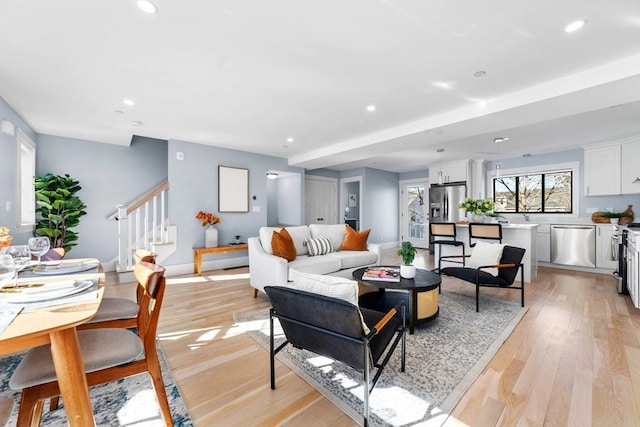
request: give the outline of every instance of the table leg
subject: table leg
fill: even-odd
[[[409,333],[414,335],[414,330],[416,322],[417,316],[417,293],[414,289],[409,292],[409,308],[408,306],[409,312]]]
[[[86,377],[76,329],[74,327],[50,333],[52,359],[54,364],[68,422],[71,427],[78,427],[95,426],[92,407],[89,395]]]
[[[198,275],[199,276],[201,275],[202,267],[202,257],[200,253],[196,252],[194,255],[194,273]]]

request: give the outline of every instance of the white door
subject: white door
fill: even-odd
[[[415,247],[424,248],[428,248],[428,211],[427,207],[428,203],[428,181],[414,181],[401,183],[401,199],[400,203],[401,227],[401,241],[410,241]]]
[[[332,178],[314,177],[305,177],[305,214],[306,224],[337,224],[337,180]]]

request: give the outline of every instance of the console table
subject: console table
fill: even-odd
[[[223,253],[239,251],[244,251],[248,250],[248,244],[239,244],[235,245],[231,245],[214,247],[204,248],[193,248],[194,254],[194,273],[201,276],[202,268],[202,255],[205,254]]]

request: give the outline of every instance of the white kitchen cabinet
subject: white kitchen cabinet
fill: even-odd
[[[551,260],[550,247],[551,249],[550,234],[550,226],[547,224],[541,224],[538,228],[537,238],[538,240],[538,261],[543,262],[550,262]]]
[[[588,148],[584,148],[584,159],[585,193],[586,196],[610,195],[617,195],[621,193],[620,178],[621,150],[621,144],[608,145]]]
[[[440,171],[442,172],[443,179],[443,183],[466,181],[468,181],[469,175],[469,160],[462,160],[464,161],[447,162],[445,163],[432,165],[430,169],[435,171],[433,178],[433,183],[437,182],[437,178]]]
[[[617,240],[614,244],[612,238],[615,233],[614,226],[610,224],[596,225],[596,267],[616,270],[618,266],[617,255]]]
[[[640,140],[621,143],[621,194],[636,194],[640,193]]]
[[[628,249],[627,254],[627,281],[628,290],[634,305],[636,308],[640,308],[640,246],[640,234],[633,233],[629,233]]]

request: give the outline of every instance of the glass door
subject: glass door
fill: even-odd
[[[401,241],[410,241],[415,247],[424,248],[428,248],[428,211],[427,207],[428,197],[428,182],[424,181],[409,182],[401,183],[401,213]]]

